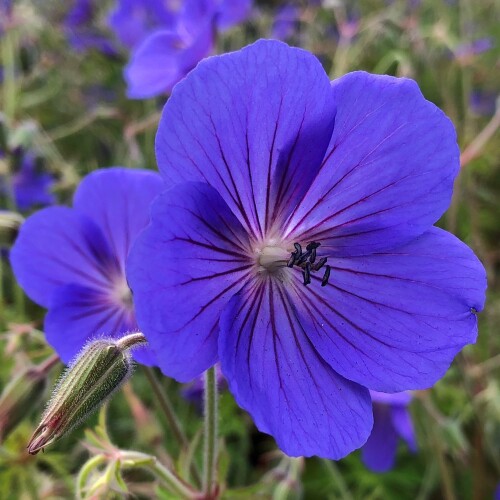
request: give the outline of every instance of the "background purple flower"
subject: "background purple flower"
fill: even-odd
[[[244,21],[250,16],[253,2],[253,0],[205,0],[207,4],[212,5],[216,13],[216,26],[219,31],[227,30],[235,25]]]
[[[145,39],[149,34],[159,29],[169,29],[174,27],[176,22],[176,3],[178,8],[178,2],[161,0],[118,0],[114,9],[110,14],[108,18],[108,24],[122,44],[129,49],[132,49]]]
[[[96,11],[98,7],[96,0],[75,0],[73,6],[68,13],[64,21],[64,27],[68,41],[74,50],[78,52],[82,52],[94,48],[108,55],[112,55],[116,54],[116,50],[109,38],[96,27]]]
[[[189,32],[180,33],[169,31],[160,31],[147,38],[132,55],[129,63],[124,70],[124,74],[127,85],[127,97],[136,99],[149,98],[165,93],[170,92],[174,85],[180,80],[204,57],[212,51],[214,41],[212,25],[207,21],[192,38]]]
[[[386,472],[392,468],[394,464],[398,443],[400,438],[404,440],[412,452],[418,450],[411,416],[407,407],[411,400],[411,393],[404,393],[388,394],[370,391],[373,403],[374,421],[373,428],[369,438],[362,448],[362,458],[365,465],[374,472]]]
[[[0,37],[2,36],[5,29],[9,22],[11,21],[13,9],[13,4],[12,0],[0,0]]]
[[[292,36],[295,32],[298,25],[300,14],[300,8],[293,4],[286,4],[280,7],[277,11],[272,25],[271,36],[276,39],[285,40]]]
[[[137,329],[131,295],[125,277],[124,265],[131,243],[149,221],[149,204],[162,188],[161,177],[152,172],[126,169],[117,167],[93,172],[82,181],[75,193],[73,207],[52,207],[39,211],[26,220],[11,251],[11,262],[18,282],[33,301],[48,309],[44,326],[47,339],[66,364],[79,351],[88,339],[98,336],[118,336]],[[149,350],[139,349],[135,351],[135,358],[146,364],[154,364],[154,359]]]
[[[12,168],[13,172],[10,177],[4,176],[0,177],[0,192],[7,197],[12,197],[15,205],[19,210],[26,211],[38,206],[52,205],[55,201],[55,197],[51,190],[55,181],[54,177],[43,169],[41,158],[37,157],[32,151],[19,148],[7,154],[0,150],[0,159],[5,158],[6,162],[12,160]]]
[[[17,172],[12,176],[12,189],[16,206],[21,210],[27,210],[35,206],[44,206],[53,204],[56,200],[54,195],[51,191],[55,181],[53,176],[47,172],[43,171],[38,164],[36,156],[31,151],[26,151],[21,156]]]
[[[469,105],[472,112],[478,115],[482,115],[487,116],[492,115],[495,113],[497,106],[497,100],[500,104],[500,94],[491,91],[475,90],[470,93],[469,99]]]
[[[179,9],[175,25],[170,29],[156,31],[146,38],[132,53],[130,61],[124,71],[125,79],[127,83],[127,95],[131,98],[147,98],[170,92],[175,84],[181,79],[202,59],[213,51],[217,30],[226,29],[243,20],[250,12],[251,2],[247,0],[230,1],[220,0],[186,0]]]
[[[136,303],[138,322],[158,356],[162,372],[181,381],[190,380],[218,361],[238,404],[250,412],[259,430],[273,435],[281,449],[290,455],[317,455],[338,459],[364,444],[373,426],[369,389],[390,392],[429,387],[444,374],[457,352],[477,337],[476,311],[483,308],[486,281],[483,267],[468,247],[449,233],[432,227],[449,205],[460,156],[452,123],[436,106],[424,99],[414,81],[355,72],[331,83],[318,60],[311,54],[276,41],[260,41],[238,52],[205,60],[175,88],[165,107],[156,139],[157,162],[168,187],[173,186],[153,203],[151,224],[139,237],[130,254],[127,273]]]
[[[463,63],[467,62],[475,56],[488,51],[494,46],[494,44],[491,38],[486,37],[484,38],[477,39],[473,41],[461,43],[456,46],[453,51],[454,57]]]

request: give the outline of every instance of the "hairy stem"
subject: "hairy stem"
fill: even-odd
[[[217,451],[218,403],[217,385],[215,370],[215,366],[205,372],[204,411],[204,461],[203,490],[207,499],[214,498],[214,487],[216,483]]]

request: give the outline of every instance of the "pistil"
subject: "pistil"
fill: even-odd
[[[264,246],[258,253],[258,264],[267,271],[271,273],[276,271],[286,266],[289,253],[286,249],[279,246]]]

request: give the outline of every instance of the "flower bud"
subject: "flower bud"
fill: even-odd
[[[138,343],[145,342],[144,336],[140,334],[131,334],[119,340],[109,339],[100,339],[87,344],[73,362],[66,369],[56,387],[39,424],[28,445],[29,454],[35,454],[41,449],[57,440],[78,425],[97,409],[126,381],[132,370],[132,361],[128,349]]]
[[[31,367],[26,369],[9,383],[5,388],[0,397],[0,444],[7,436],[25,417],[30,412],[40,403],[47,384],[47,380],[46,373],[36,367]]]

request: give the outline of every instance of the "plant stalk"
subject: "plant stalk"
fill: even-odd
[[[218,415],[218,394],[215,367],[212,367],[205,372],[204,411],[204,460],[203,489],[206,499],[216,498],[216,485],[217,451]]]

